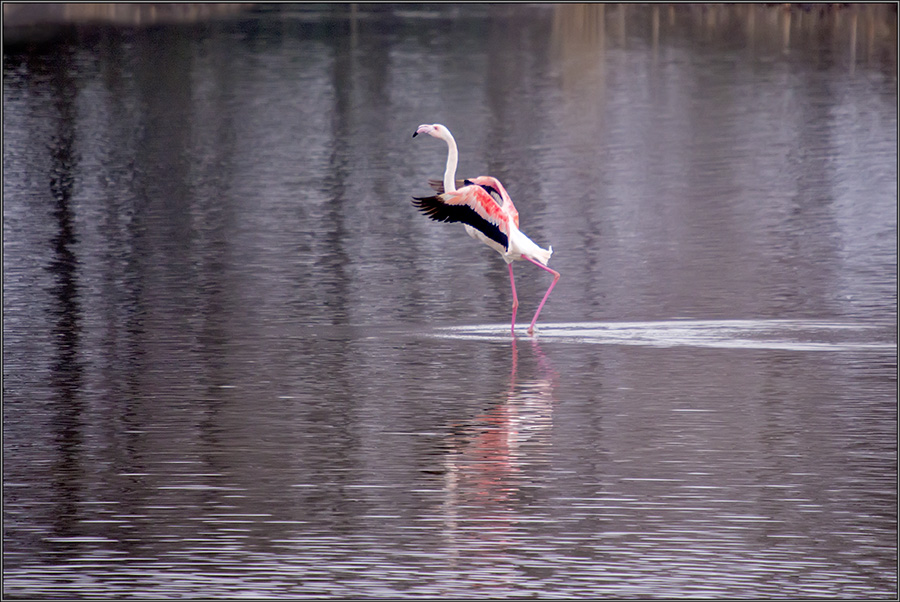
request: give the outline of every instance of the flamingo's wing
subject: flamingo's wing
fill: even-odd
[[[502,210],[512,221],[518,228],[519,224],[519,218],[518,213],[511,199],[500,181],[493,177],[489,176],[479,176],[475,178],[465,180],[466,185],[474,184],[479,186],[486,191]]]
[[[471,185],[477,185],[484,189],[497,204],[499,206],[503,206],[503,197],[501,192],[497,188],[492,185],[495,179],[481,176],[477,178],[458,180],[454,181],[458,190]],[[439,195],[445,192],[442,180],[429,179],[428,182],[431,188]]]
[[[503,247],[508,249],[508,230],[507,221],[501,208],[484,188],[475,184],[470,184],[453,193],[436,195],[431,197],[414,197],[413,204],[428,217],[434,220],[444,222],[460,222],[470,225]]]

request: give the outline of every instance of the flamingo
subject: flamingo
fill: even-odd
[[[535,313],[527,332],[532,336],[539,315],[552,290],[560,278],[560,274],[547,266],[552,253],[552,245],[547,250],[540,247],[519,230],[519,218],[517,210],[503,185],[494,177],[484,176],[458,181],[455,177],[458,159],[458,149],[454,138],[449,130],[443,124],[422,124],[412,135],[426,134],[445,141],[448,146],[448,156],[443,181],[430,180],[429,183],[438,194],[430,197],[413,197],[413,204],[429,218],[443,222],[462,222],[469,235],[497,251],[508,265],[513,299],[512,310],[511,332],[515,337],[515,323],[518,303],[512,265],[513,261],[524,259],[553,275],[553,279]]]

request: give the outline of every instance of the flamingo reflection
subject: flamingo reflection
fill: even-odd
[[[514,337],[511,342],[511,370],[508,387],[491,407],[465,424],[457,425],[444,458],[444,499],[443,503],[444,533],[453,558],[461,546],[461,538],[470,548],[472,543],[486,545],[488,554],[498,546],[502,548],[507,543],[507,535],[517,522],[525,518],[527,501],[522,499],[522,486],[538,486],[547,471],[552,443],[553,394],[557,375],[536,340],[531,340],[530,354],[523,354],[523,366],[519,367],[519,351]],[[521,379],[520,370],[526,374]]]

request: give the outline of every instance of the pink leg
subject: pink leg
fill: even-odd
[[[522,256],[526,259],[541,268],[555,275],[553,281],[547,290],[535,314],[527,332],[529,335],[533,334],[535,325],[539,315],[547,299],[560,277],[559,273],[528,257]]]
[[[512,263],[508,264],[509,270],[510,280],[513,298],[512,311],[511,330],[514,336],[515,333],[515,324],[516,316],[518,305],[518,300],[514,281]]]

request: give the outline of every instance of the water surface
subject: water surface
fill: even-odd
[[[896,48],[879,45],[884,20],[863,9],[828,15],[763,7],[702,11],[693,7],[410,7],[318,12],[287,7],[194,25],[79,29],[39,47],[15,49],[4,57],[3,353],[4,595],[32,597],[318,596],[895,597],[897,590],[896,328],[897,142]],[[516,264],[520,324],[515,339],[507,332],[511,298],[505,263],[455,226],[425,220],[410,204],[444,168],[442,143],[410,136],[424,122],[446,123],[460,144],[460,176],[495,175],[507,185],[528,236],[555,249],[550,265],[562,274],[532,338],[523,331],[550,278],[525,262]]]

